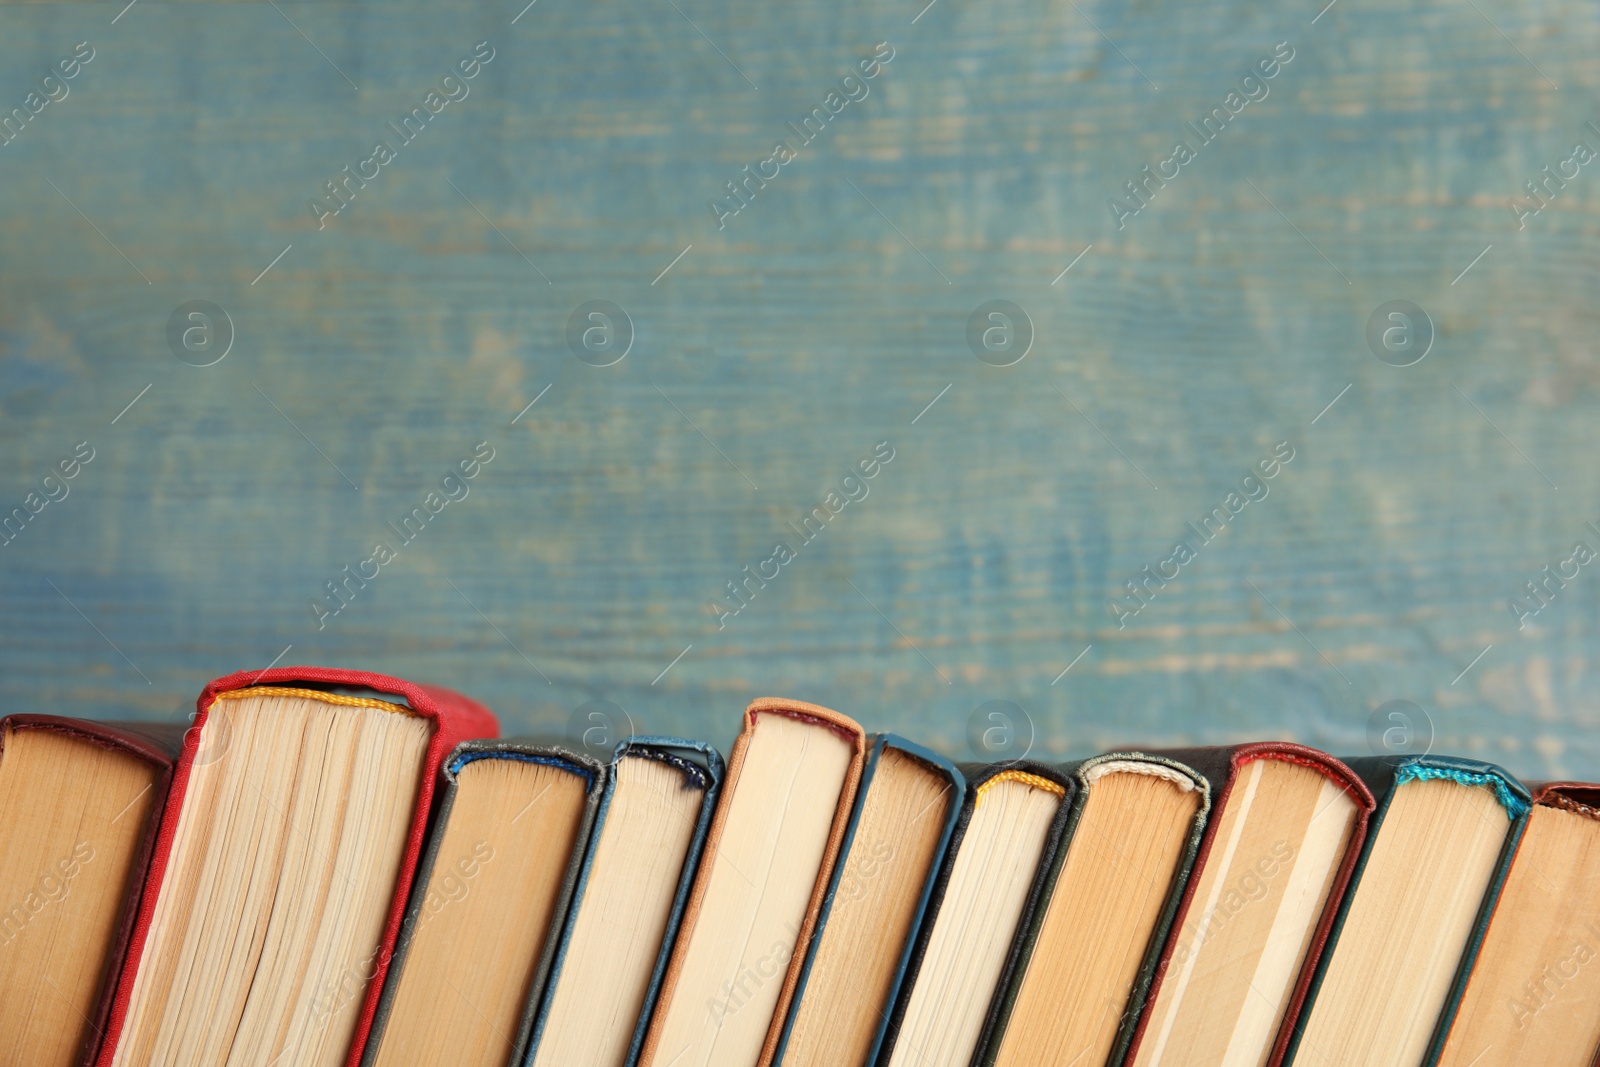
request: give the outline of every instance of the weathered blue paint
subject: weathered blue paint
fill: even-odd
[[[1520,231],[1509,201],[1593,132],[1600,12],[1584,5],[1342,1],[1314,20],[1322,4],[1017,2],[731,4],[714,0],[515,4],[162,4],[7,5],[0,13],[0,113],[16,106],[80,40],[95,56],[0,152],[0,508],[12,509],[82,440],[95,456],[0,554],[0,693],[6,710],[175,716],[208,677],[274,660],[366,665],[479,693],[516,728],[558,727],[583,700],[610,698],[648,730],[729,739],[746,700],[774,692],[820,702],[953,752],[964,750],[969,712],[989,699],[1015,700],[1034,718],[1041,752],[1281,736],[1362,754],[1373,709],[1406,698],[1432,714],[1436,750],[1490,758],[1528,776],[1600,775],[1599,575],[1582,568],[1520,632],[1506,602],[1581,540],[1600,549],[1594,287],[1600,176],[1584,165]],[[1120,631],[1107,605],[1282,440],[1296,452],[1271,485]],[[309,605],[484,440],[495,457],[323,630]],[[720,631],[711,606],[882,440],[895,458]],[[1119,230],[1111,199],[1153,167],[1281,41],[1294,57]],[[1438,328],[1431,354],[1408,369],[1380,363],[1363,342],[1368,314],[1391,298],[1420,303]],[[224,306],[238,336],[223,362],[196,369],[167,351],[167,317],[190,299]],[[993,297],[1022,305],[1037,333],[1023,362],[995,368],[967,350],[967,315]],[[636,335],[623,362],[591,367],[567,351],[567,316],[596,298],[625,307]],[[484,40],[494,56],[408,145],[390,130]],[[894,55],[808,146],[790,131],[881,43]],[[321,230],[308,202],[382,139],[395,153]],[[782,140],[798,153],[720,229],[709,203]]]

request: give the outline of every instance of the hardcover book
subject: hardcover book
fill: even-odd
[[[97,1052],[182,739],[183,727],[144,723],[98,722],[46,715],[17,714],[0,719],[0,909],[0,1059],[42,1067],[73,1067],[91,1061]]]
[[[710,827],[700,867],[686,905],[639,1060],[646,1067],[764,1067],[770,1063],[852,808],[862,768],[865,740],[859,725],[834,711],[802,702],[766,698],[754,701],[745,712],[743,729],[732,750],[724,788]]]
[[[1427,755],[1350,760],[1377,798],[1377,812],[1307,996],[1301,1019],[1292,1030],[1284,1062],[1309,1066],[1330,1062],[1356,1067],[1425,1064],[1433,1061],[1443,1040],[1441,1021],[1452,1016],[1529,813],[1529,795],[1522,785],[1495,765],[1451,757]]]
[[[1140,1067],[1198,1064],[1273,1065],[1281,1059],[1288,1032],[1308,989],[1319,950],[1333,924],[1336,907],[1353,873],[1374,801],[1366,785],[1350,767],[1317,750],[1285,742],[1267,742],[1227,748],[1192,749],[1168,754],[1208,779],[1213,807],[1170,933],[1157,960],[1145,1006],[1136,1023],[1124,1062]]]
[[[367,672],[311,667],[287,667],[232,675],[206,685],[178,760],[98,1061],[99,1067],[142,1067],[150,1063],[220,1064],[235,1055],[262,1062],[330,1067],[358,1065],[407,901],[441,761],[462,739],[493,734],[498,728],[490,711],[457,694]]]
[[[543,1007],[535,1021],[528,1060],[532,1067],[624,1067],[636,1060],[720,791],[724,762],[714,746],[678,738],[636,736],[624,740],[616,749],[553,965]]]
[[[594,818],[606,781],[606,768],[590,757],[532,739],[464,741],[443,763],[444,782],[389,976],[381,995],[363,1063],[367,1067],[406,1067],[418,1063],[462,1062],[494,1067],[521,1065]]]
[[[1062,767],[1079,785],[1064,839],[1046,878],[1044,901],[1022,937],[1014,968],[1003,984],[995,1031],[978,1060],[982,1067],[1074,1063],[1099,1065],[1121,1062],[1201,841],[1210,808],[1210,783],[1197,771],[1177,761],[1138,752],[1116,752]]]
[[[1513,1067],[1519,1064],[1538,1064],[1542,1067],[1591,1067],[1600,1043],[1600,892],[1600,784],[1560,782],[1531,786],[1533,806],[1462,997],[1447,1033],[1439,1063],[1444,1067]]]
[[[774,1063],[795,1067],[864,1067],[874,1062],[932,885],[965,797],[965,777],[949,760],[893,734],[873,735],[855,807],[806,958]]]
[[[962,764],[968,789],[933,889],[884,1038],[878,1061],[886,1067],[967,1067],[996,1022],[999,983],[1018,950],[1018,934],[1030,926],[1052,860],[1063,839],[1077,783],[1052,766],[1028,760],[993,764]]]

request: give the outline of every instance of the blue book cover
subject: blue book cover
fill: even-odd
[[[542,999],[534,1024],[524,1063],[531,1067],[539,1049],[574,928],[583,901],[617,785],[616,765],[626,758],[647,758],[671,765],[684,775],[687,783],[702,790],[701,805],[678,878],[664,936],[658,948],[640,1012],[634,1023],[625,1066],[633,1067],[638,1057],[679,926],[679,921],[696,872],[722,782],[725,762],[715,747],[705,742],[665,736],[630,736],[617,745],[611,764],[614,773],[609,774],[588,836],[586,848]]]
[[[783,1062],[794,1026],[800,1013],[816,956],[826,937],[828,921],[845,877],[853,869],[852,858],[862,814],[871,798],[877,771],[886,750],[893,748],[935,769],[947,781],[946,808],[939,838],[912,913],[905,943],[900,951],[891,983],[880,1007],[880,1018],[864,1063],[873,1062],[882,1043],[892,1005],[903,981],[918,930],[966,795],[966,779],[958,767],[947,758],[895,734],[874,734],[870,739],[868,757],[837,863],[830,879],[814,933],[808,947],[796,989],[772,1063],[776,1067]]]
[[[1491,791],[1509,822],[1493,873],[1483,894],[1470,935],[1460,955],[1448,993],[1436,1019],[1422,1065],[1427,1067],[1437,1061],[1490,919],[1531,810],[1531,794],[1517,779],[1495,764],[1455,757],[1427,754],[1416,756],[1389,756],[1351,759],[1344,761],[1369,785],[1378,805],[1347,893],[1343,900],[1298,1021],[1287,1042],[1283,1065],[1305,1062],[1298,1055],[1314,1016],[1316,1002],[1338,953],[1338,943],[1353,906],[1361,899],[1362,879],[1374,850],[1382,838],[1383,825],[1399,787],[1413,781],[1444,780]]]

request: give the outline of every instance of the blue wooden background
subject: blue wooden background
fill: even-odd
[[[177,4],[140,1],[0,7],[0,112],[30,115],[0,152],[0,511],[57,493],[0,551],[0,696],[5,711],[176,718],[208,677],[278,661],[369,666],[479,694],[515,729],[560,730],[586,701],[612,701],[640,728],[729,739],[749,697],[796,695],[963,754],[986,702],[1008,701],[1032,719],[1035,753],[1083,753],[1112,745],[1288,737],[1359,755],[1377,709],[1401,699],[1437,749],[1497,760],[1524,776],[1600,776],[1600,575],[1583,566],[1522,629],[1507,602],[1582,541],[1600,550],[1596,304],[1600,166],[1572,164],[1520,224],[1511,200],[1600,136],[1600,8],[1567,0],[1268,3],[1164,0],[872,0],[859,4],[709,0]],[[1107,606],[1283,440],[1295,459],[1123,629]],[[495,457],[345,608],[321,620],[310,606],[483,441]],[[1121,228],[1109,200],[1154,167],[1282,41],[1294,58]],[[1366,320],[1390,299],[1421,305],[1437,333],[1425,360],[1396,368],[1368,350]],[[991,298],[1020,305],[1035,332],[1027,358],[1006,368],[974,358],[967,318]],[[596,367],[569,350],[568,317],[591,299],[625,308],[635,336],[622,362]],[[226,309],[235,338],[221,363],[177,359],[166,334],[174,308],[201,299]],[[894,57],[808,146],[789,131],[882,41]],[[808,546],[791,529],[883,440],[895,456]],[[483,41],[493,57],[408,145],[390,130]],[[721,230],[708,203],[781,140],[798,152]],[[308,202],[384,140],[395,155],[322,229]],[[711,605],[782,539],[797,555],[722,628]],[[95,457],[67,483],[40,481],[85,440]],[[40,83],[82,41],[94,54],[69,82]]]

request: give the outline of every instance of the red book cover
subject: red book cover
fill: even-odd
[[[1360,856],[1375,802],[1372,792],[1355,771],[1336,758],[1315,749],[1289,742],[1259,742],[1246,744],[1165,752],[1199,771],[1211,781],[1212,812],[1196,857],[1193,870],[1178,906],[1169,937],[1156,964],[1152,985],[1123,1063],[1134,1064],[1174,952],[1186,916],[1191,907],[1222,821],[1221,816],[1242,767],[1262,759],[1281,760],[1310,768],[1340,786],[1356,805],[1350,835],[1285,1009],[1265,1067],[1274,1067],[1282,1062],[1290,1036],[1304,1002],[1343,897]]]
[[[498,724],[492,712],[468,698],[447,689],[420,685],[373,672],[317,667],[282,667],[260,672],[241,672],[210,682],[198,697],[195,721],[187,734],[174,772],[167,803],[154,846],[148,874],[106,1026],[96,1067],[110,1067],[120,1040],[134,984],[163,883],[202,729],[218,694],[258,686],[287,686],[303,682],[359,687],[404,697],[413,712],[435,723],[424,761],[423,775],[403,857],[400,877],[394,890],[373,975],[366,988],[359,1018],[347,1059],[348,1067],[358,1067],[396,940],[427,829],[428,815],[444,757],[461,741],[498,735]]]

